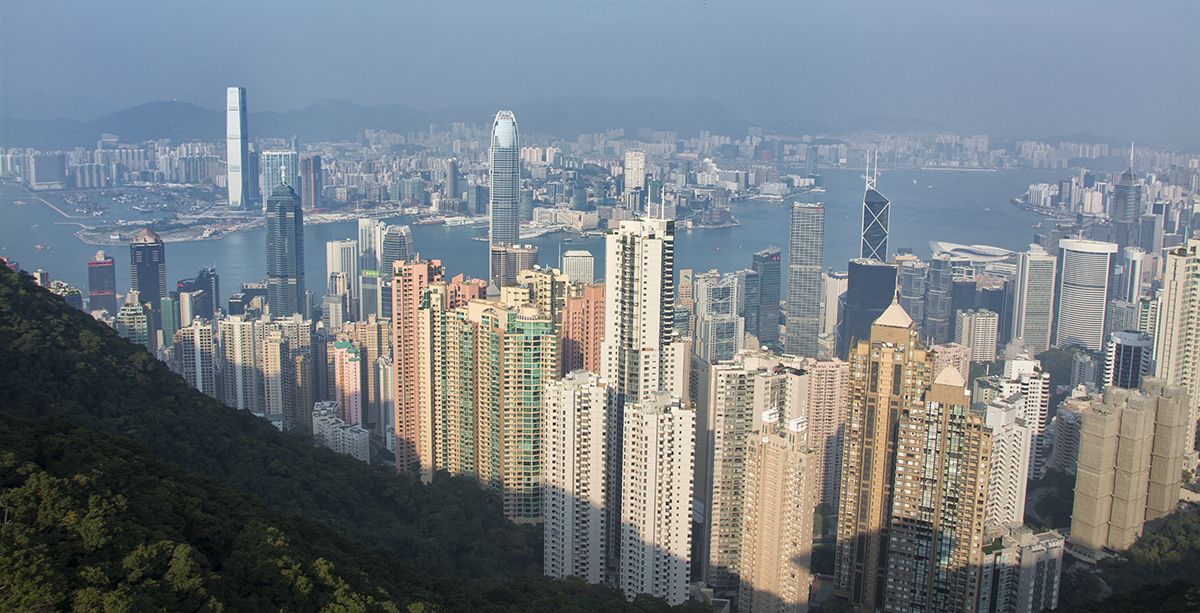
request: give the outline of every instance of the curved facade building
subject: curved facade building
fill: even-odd
[[[520,180],[519,139],[517,125],[512,111],[499,111],[496,116],[493,127],[490,154],[490,180],[491,184],[489,205],[490,223],[490,245],[494,246],[498,244],[515,245],[519,242],[519,214]]]
[[[1104,346],[1104,321],[1108,299],[1108,283],[1111,261],[1118,248],[1118,244],[1078,239],[1061,239],[1060,244],[1059,270],[1057,288],[1054,346],[1061,348],[1074,345],[1087,348],[1090,352],[1102,350]]]

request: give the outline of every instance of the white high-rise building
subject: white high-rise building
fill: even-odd
[[[624,173],[624,186],[625,202],[628,203],[629,194],[637,190],[645,191],[645,152],[640,150],[629,150],[625,152]],[[649,201],[646,197],[643,202]]]
[[[567,275],[572,283],[578,283],[591,284],[594,280],[594,260],[593,256],[589,251],[583,250],[570,250],[562,254],[562,272]]]
[[[1118,244],[1078,239],[1061,239],[1060,244],[1060,272],[1056,284],[1057,299],[1056,303],[1054,347],[1082,346],[1091,352],[1103,350],[1105,317],[1108,301],[1108,286],[1111,261],[1118,248]]]
[[[1036,613],[1057,608],[1065,538],[1055,530],[1034,535],[1028,528],[1020,527],[1001,532],[999,548],[991,546],[984,550],[980,573],[979,606],[974,610],[984,613],[1000,612],[1007,613]],[[991,539],[991,533],[986,538]]]
[[[620,505],[621,512],[618,586],[630,600],[643,593],[662,598],[671,606],[680,604],[688,598],[690,563],[693,484],[695,415],[693,411],[682,407],[678,398],[666,392],[657,392],[645,401],[626,405],[623,417],[623,466]]]
[[[608,423],[609,464],[607,468],[606,510],[609,530],[606,546],[609,572],[620,573],[627,562],[621,532],[623,506],[628,498],[621,493],[624,483],[623,470],[631,466],[629,452],[623,438],[625,430],[622,422],[628,409],[640,404],[649,406],[665,393],[676,398],[688,398],[689,345],[674,331],[674,222],[669,220],[641,219],[624,221],[606,236],[604,335],[600,351],[600,376],[615,386],[616,401]],[[690,500],[687,509],[676,518],[690,528]],[[685,548],[683,555],[685,568],[690,555]],[[633,441],[634,445],[643,446],[646,441]]]
[[[359,300],[358,275],[359,250],[357,240],[351,239],[331,241],[326,243],[326,279],[328,283],[326,292],[330,295],[340,293],[343,289],[349,292],[349,302],[348,306],[350,319],[357,319],[358,311],[357,307]],[[335,275],[344,275],[339,282],[335,282]],[[337,286],[341,282],[345,283],[345,288]]]
[[[216,397],[213,331],[212,326],[198,319],[190,320],[190,324],[180,330],[181,342],[175,344],[176,359],[181,367],[181,374],[190,385],[210,397]]]
[[[1032,438],[1029,466],[1029,479],[1040,479],[1045,475],[1047,468],[1047,461],[1052,451],[1051,440],[1046,431],[1049,424],[1049,406],[1051,391],[1049,373],[1041,370],[1039,361],[1026,358],[1020,358],[1006,361],[1002,381],[1003,397],[1010,397],[1014,394],[1020,394],[1024,402],[1023,420],[1031,430]]]
[[[1052,324],[1054,319],[1054,298],[1057,258],[1049,254],[1038,245],[1030,245],[1030,250],[1020,255],[1020,261],[1018,266],[1012,325],[1013,338],[1022,339],[1027,347],[1037,355],[1050,348]]]
[[[606,276],[604,334],[601,350],[601,377],[617,385],[622,402],[649,401],[658,391],[666,391],[680,397],[687,397],[687,344],[674,334],[674,221],[641,219],[622,221],[618,229],[609,232],[606,239]]]
[[[594,374],[581,370],[569,373],[564,379],[546,384],[543,449],[544,574],[559,579],[574,575],[592,584],[604,582],[606,561],[605,470],[607,463],[606,423],[615,388]]]
[[[1189,239],[1186,244],[1167,251],[1163,261],[1162,290],[1156,303],[1158,315],[1154,341],[1155,376],[1173,385],[1179,385],[1187,390],[1190,398],[1188,424],[1185,463],[1195,467],[1195,425],[1200,418],[1200,333],[1200,240]]]
[[[991,466],[988,476],[988,491],[985,515],[985,527],[990,528],[1022,525],[1024,521],[1025,502],[1032,441],[1032,433],[1024,419],[1024,399],[1017,396],[995,400],[987,405],[985,422],[992,430],[992,451]]]
[[[996,359],[997,337],[999,318],[998,313],[984,309],[978,311],[970,310],[957,312],[955,341],[959,344],[970,349],[972,361],[983,362],[991,362]]]
[[[227,92],[227,180],[229,208],[239,210],[246,208],[251,194],[250,182],[257,179],[248,173],[249,149],[249,140],[247,128],[247,117],[245,89],[240,87],[228,87]]]
[[[825,272],[822,278],[823,282],[821,304],[821,316],[819,343],[822,356],[830,357],[836,354],[838,331],[841,327],[842,317],[842,301],[847,289],[848,273],[844,272]]]
[[[245,320],[240,314],[223,318],[218,325],[220,345],[223,359],[222,377],[225,403],[233,408],[249,411],[260,416],[265,415],[263,371],[261,365],[260,347],[264,333],[264,327],[261,321]]]

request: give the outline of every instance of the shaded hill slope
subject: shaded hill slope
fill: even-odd
[[[389,554],[369,550],[310,520],[273,513],[253,498],[232,490],[213,478],[191,476],[176,466],[154,459],[137,443],[76,428],[57,416],[36,423],[0,415],[0,591],[0,611],[76,610],[117,611],[344,611],[348,612],[555,611],[651,613],[670,610],[661,600],[642,597],[630,604],[616,591],[572,581],[556,581],[532,575],[508,582],[467,583],[431,577],[397,561]],[[700,612],[706,608],[693,602],[674,610]]]
[[[284,515],[299,514],[327,525],[342,535],[394,553],[398,559],[438,576],[469,578],[510,577],[541,571],[540,526],[517,526],[505,520],[497,503],[471,479],[443,477],[426,486],[385,468],[367,466],[348,457],[317,448],[299,437],[279,432],[267,422],[201,394],[148,353],[36,285],[27,275],[18,276],[0,265],[0,365],[0,412],[34,421],[58,415],[85,429],[130,438],[145,446],[156,458],[177,464],[192,474],[215,477],[235,490],[259,499],[271,510]]]

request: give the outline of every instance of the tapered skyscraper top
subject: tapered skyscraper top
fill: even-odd
[[[490,216],[490,245],[502,244],[516,245],[519,240],[519,218],[518,214],[520,179],[519,152],[519,141],[517,125],[512,111],[499,111],[496,116],[493,127],[490,156],[490,175],[491,183],[489,212]]]
[[[875,259],[881,262],[887,262],[888,244],[888,236],[890,229],[890,201],[876,190],[877,161],[874,175],[868,163],[863,209],[861,258]]]
[[[247,166],[249,156],[245,89],[240,87],[229,87],[227,91],[227,177],[229,208],[242,210],[250,199],[250,187],[251,175]]]

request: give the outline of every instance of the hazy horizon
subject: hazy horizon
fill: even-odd
[[[179,100],[219,110],[226,85],[247,87],[250,111],[293,111],[326,99],[344,99],[363,106],[398,104],[429,111],[481,105],[504,107],[560,97],[622,100],[711,98],[753,124],[768,126],[787,123],[839,125],[860,116],[923,120],[961,134],[988,134],[996,138],[1041,138],[1078,133],[1186,147],[1200,145],[1200,57],[1191,45],[1200,26],[1200,3],[1175,0],[1129,3],[1075,0],[1056,2],[928,0],[901,4],[866,2],[815,3],[695,1],[495,5],[469,2],[405,5],[365,3],[165,3],[134,1],[117,3],[27,2],[2,0],[0,12],[0,115],[13,118],[87,120],[154,100]]]

